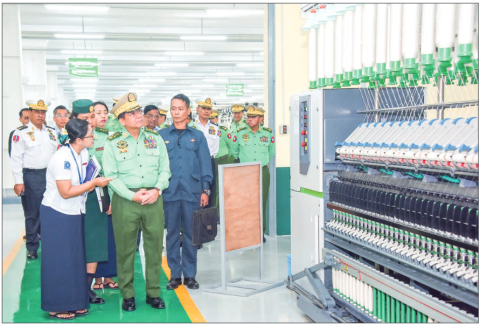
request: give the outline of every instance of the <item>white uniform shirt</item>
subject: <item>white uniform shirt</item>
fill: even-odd
[[[74,186],[80,185],[79,172],[84,180],[86,173],[86,169],[89,159],[88,150],[86,149],[82,150],[78,156],[73,147],[71,153],[69,146],[62,146],[53,156],[48,165],[46,176],[46,189],[42,203],[42,204],[62,213],[69,215],[77,215],[81,213],[85,213],[85,206],[84,202],[85,198],[83,195],[66,199],[62,198],[58,190],[56,182],[58,180],[71,180],[71,185]],[[79,168],[77,170],[77,163]]]
[[[220,134],[218,126],[212,123],[208,120],[207,124],[205,126],[202,124],[197,116],[195,122],[198,126],[199,127],[199,131],[203,132],[204,135],[207,141],[209,150],[210,152],[210,156],[214,157],[218,154],[220,141]]]
[[[11,157],[12,169],[15,180],[15,184],[23,184],[23,168],[38,169],[43,169],[47,167],[51,157],[56,152],[57,144],[57,137],[55,133],[54,128],[42,126],[42,129],[37,129],[30,121],[22,130],[16,129],[12,138]]]

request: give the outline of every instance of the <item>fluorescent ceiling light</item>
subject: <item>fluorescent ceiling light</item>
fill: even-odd
[[[62,50],[61,53],[64,54],[101,54],[104,52],[101,50]],[[68,62],[67,63],[68,65]]]
[[[241,76],[245,75],[245,72],[217,72],[216,74],[219,76]]]
[[[55,39],[56,38],[75,39],[102,39],[106,36],[102,34],[54,34]]]
[[[258,53],[260,54],[258,55],[262,55],[263,57],[264,53],[263,51]]]
[[[167,80],[165,79],[159,79],[161,78],[154,79],[150,79],[147,78],[143,79],[139,79],[139,82],[164,82]]]
[[[98,82],[98,78],[92,78],[87,77],[83,78],[70,78],[70,81],[73,82],[79,82],[92,83],[96,83]]]
[[[213,88],[216,86],[212,84],[200,84],[198,85],[192,85],[192,87],[205,88]]]
[[[252,88],[262,88],[265,86],[262,84],[247,84],[247,87]]]
[[[150,89],[133,89],[129,91],[134,92],[138,94],[143,94],[147,93],[151,91]]]
[[[206,41],[211,40],[216,41],[214,40],[222,41],[227,39],[229,37],[225,36],[221,36],[205,35],[193,35],[189,36],[180,36],[180,39],[186,41]]]
[[[229,17],[242,16],[259,15],[263,15],[265,11],[261,10],[251,10],[229,9],[225,10],[221,9],[206,9],[206,13],[211,17]]]
[[[156,76],[174,76],[178,73],[174,72],[164,72],[158,71],[160,72],[147,72],[147,75]]]
[[[57,5],[49,4],[44,6],[46,9],[51,10],[62,11],[66,13],[76,13],[80,12],[85,13],[101,13],[108,12],[110,8],[111,7],[105,6],[94,6],[72,5]]]
[[[216,82],[227,83],[228,81],[228,79],[216,79],[206,78],[201,81],[206,82]]]
[[[165,55],[174,56],[197,56],[204,55],[204,52],[185,51],[184,51],[169,51],[165,52]]]
[[[153,65],[160,67],[187,67],[190,65],[187,63],[158,63]]]
[[[189,90],[182,90],[179,92],[184,93],[200,93],[203,91],[196,89],[191,89]]]
[[[238,67],[263,67],[264,65],[264,63],[239,63],[235,65]]]
[[[155,88],[158,86],[156,85],[142,84],[138,84],[140,85],[135,85],[130,87],[146,88]]]
[[[73,87],[82,88],[88,88],[93,86],[90,84],[85,83],[83,84],[72,84]],[[97,85],[92,85],[95,86]]]

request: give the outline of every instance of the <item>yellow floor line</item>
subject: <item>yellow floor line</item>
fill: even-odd
[[[20,250],[24,242],[23,237],[26,233],[24,229],[22,233],[20,236],[17,240],[9,253],[3,261],[3,272],[2,277],[3,277],[13,261]]]
[[[175,291],[182,305],[190,319],[194,323],[206,323],[206,321],[186,289],[185,286],[181,285]],[[171,271],[168,265],[166,256],[163,256],[162,263],[162,267],[168,279],[170,279]]]

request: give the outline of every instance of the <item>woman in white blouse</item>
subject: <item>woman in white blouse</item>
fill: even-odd
[[[65,127],[68,133],[69,144],[62,146],[52,157],[47,168],[47,186],[40,210],[42,235],[41,290],[41,307],[44,311],[48,311],[50,317],[66,320],[88,314],[89,298],[86,285],[87,277],[85,266],[84,228],[84,218],[86,193],[93,190],[96,186],[105,187],[111,179],[100,177],[84,183],[89,154],[86,148],[92,147],[94,142],[93,130],[87,121],[72,118]]]

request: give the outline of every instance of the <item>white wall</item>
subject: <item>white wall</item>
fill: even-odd
[[[3,175],[3,188],[13,188],[14,180],[11,170],[10,159],[8,153],[8,138],[11,131],[16,127],[21,126],[18,117],[18,113],[21,108],[25,107],[25,101],[23,96],[22,77],[22,60],[21,39],[20,18],[18,5],[12,4],[3,4],[3,81],[2,114],[2,131],[3,139],[2,143],[3,163],[2,173]]]

